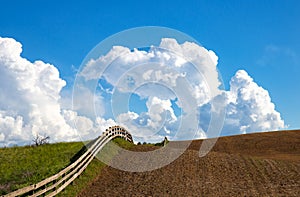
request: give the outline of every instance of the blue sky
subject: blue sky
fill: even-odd
[[[249,74],[259,85],[268,90],[273,102],[290,129],[300,128],[300,91],[299,87],[300,81],[300,25],[300,1],[187,1],[113,1],[102,2],[98,1],[79,2],[75,1],[13,1],[2,1],[0,11],[0,37],[12,37],[23,44],[22,56],[32,61],[39,59],[53,64],[59,69],[61,77],[67,81],[68,86],[72,85],[75,73],[73,68],[78,68],[86,55],[92,48],[107,37],[125,29],[142,26],[163,26],[179,30],[191,36],[200,42],[205,48],[213,50],[219,58],[218,68],[222,76],[226,89],[228,89],[230,79],[238,69],[245,69]]]

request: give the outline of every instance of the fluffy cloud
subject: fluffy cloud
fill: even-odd
[[[230,91],[226,92],[227,102],[227,113],[224,134],[237,134],[237,132],[244,133],[263,131],[268,131],[273,130],[280,129],[285,127],[284,122],[280,117],[280,113],[275,110],[275,106],[272,102],[270,97],[268,91],[259,86],[253,80],[248,74],[245,70],[239,70],[231,80],[230,85]]]
[[[191,85],[191,92],[195,92],[196,97],[201,94],[206,96],[198,99],[200,106],[212,97],[220,93],[219,87],[220,83],[218,80],[218,73],[216,69],[217,61],[217,57],[213,52],[208,50],[193,43],[186,42],[180,45],[176,40],[164,38],[161,42],[160,46],[156,47],[152,46],[148,51],[141,51],[137,49],[131,50],[125,47],[117,46],[113,47],[105,56],[101,56],[97,59],[91,59],[82,69],[79,75],[88,81],[93,80],[97,80],[102,77],[115,88],[122,92],[134,92],[142,97],[149,96],[154,96],[153,91],[155,95],[165,99],[174,99],[173,88],[178,87],[178,78],[185,78]],[[153,82],[167,87],[172,91],[161,91],[158,88],[154,91],[153,86]],[[142,89],[136,90],[141,86],[145,87]]]
[[[97,137],[103,133],[107,128],[111,126],[116,125],[115,121],[111,119],[106,120],[106,119],[99,117],[98,117],[93,121],[85,116],[78,115],[78,113],[72,110],[63,110],[63,116],[68,124],[75,130],[79,132],[79,136],[81,137],[81,140],[86,140],[93,139]]]
[[[59,77],[59,71],[53,65],[45,63],[41,61],[36,61],[32,63],[20,56],[22,49],[21,44],[10,38],[0,38],[0,71],[1,79],[0,90],[1,94],[0,99],[0,128],[1,128],[0,132],[4,139],[1,143],[17,143],[26,141],[27,143],[32,139],[32,135],[41,134],[49,135],[54,141],[65,140],[74,140],[74,131],[65,121],[61,113],[61,109],[59,103],[61,89],[66,85],[66,82]]]
[[[188,61],[194,64],[198,70],[204,77],[202,80],[205,80],[209,87],[210,91],[210,93],[212,97],[217,95],[221,92],[220,91],[219,87],[221,84],[218,78],[218,73],[217,68],[218,58],[215,53],[211,50],[208,50],[203,47],[191,42],[184,42],[183,44],[179,44],[175,39],[165,38],[160,42],[160,47],[171,51],[174,52],[181,57],[183,57]]]
[[[90,139],[100,135],[107,127],[117,124],[124,126],[138,138],[145,141],[154,141],[161,140],[165,135],[172,139],[187,139],[211,137],[206,133],[210,120],[210,115],[216,111],[211,106],[212,101],[227,109],[224,127],[222,131],[223,135],[280,129],[285,127],[284,122],[275,108],[267,91],[255,83],[253,79],[244,71],[238,71],[230,82],[230,91],[221,91],[217,68],[218,58],[214,52],[194,43],[188,42],[180,44],[174,39],[164,38],[158,47],[151,47],[146,51],[136,49],[132,50],[121,46],[114,46],[107,54],[95,59],[90,60],[77,76],[87,82],[100,79],[99,87],[87,87],[79,83],[71,111],[70,98],[61,98],[61,90],[67,83],[59,77],[59,72],[55,66],[39,61],[31,62],[21,56],[22,45],[14,40],[7,38],[0,38],[0,75],[1,79],[0,88],[0,146],[16,144],[29,144],[35,134],[49,135],[52,141],[67,141],[83,139]],[[134,92],[144,101],[146,111],[135,111],[129,110],[116,114],[115,120],[112,119],[111,105],[110,101],[113,92],[117,92],[121,95]],[[188,114],[197,116],[198,126],[197,131],[193,130],[195,120]],[[180,133],[173,133],[182,125],[184,132]],[[182,111],[176,114],[174,108],[176,104]],[[123,109],[123,105],[118,107]]]
[[[60,103],[60,93],[66,82],[59,77],[59,72],[55,66],[39,61],[31,62],[21,56],[22,49],[22,45],[13,39],[0,37],[0,76],[1,80],[0,87],[0,146],[18,144],[30,144],[33,137],[38,134],[50,136],[51,141],[70,141],[79,139],[77,132],[83,132],[83,135],[88,130],[93,130],[95,125],[92,121],[85,117],[78,117],[79,124],[77,125],[78,129],[71,124],[72,115],[77,115],[76,112],[71,113],[70,111],[62,113],[62,109]]]
[[[205,132],[209,127],[211,112],[215,113],[219,110],[216,106],[223,106],[227,111],[225,119],[224,127],[222,131],[222,135],[259,131],[274,130],[284,128],[284,123],[271,100],[267,91],[257,85],[249,75],[244,71],[238,71],[231,81],[229,91],[225,91],[220,89],[219,75],[217,70],[218,58],[214,52],[196,44],[197,43],[185,42],[180,44],[174,39],[164,37],[158,47],[151,46],[148,51],[141,51],[137,49],[131,50],[122,46],[113,47],[109,53],[95,60],[91,59],[82,70],[81,75],[86,81],[98,79],[101,72],[103,79],[113,86],[118,92],[129,93],[133,92],[142,98],[147,98],[146,104],[148,111],[140,114],[133,111],[128,112],[117,115],[117,122],[125,126],[137,136],[164,135],[170,136],[172,134],[171,130],[178,128],[179,123],[177,119],[181,118],[192,124],[192,120],[186,120],[185,114],[194,111],[200,111],[200,116],[198,113],[199,129],[196,131],[189,131],[189,124],[184,125],[187,129],[184,135],[180,135],[176,137],[173,135],[174,139],[182,139],[193,138],[194,136],[203,138],[207,136]],[[169,108],[164,108],[161,102],[151,109],[153,99],[170,103],[170,101],[178,98],[178,91],[184,90],[192,96],[183,98],[189,100],[195,98],[197,105],[192,107],[192,101],[183,101],[187,107],[190,103],[189,109],[183,109],[183,104],[177,101],[177,107],[182,108],[183,112],[177,118]],[[169,113],[172,118],[167,119],[163,119],[163,114]],[[186,80],[189,86],[183,86],[179,81]],[[213,100],[215,106],[211,106]]]
[[[26,140],[30,140],[30,136],[28,136],[28,133],[21,131],[24,129],[23,126],[23,118],[20,116],[13,117],[11,116],[5,115],[7,114],[3,111],[1,111],[0,114],[0,139],[0,143],[6,144],[9,139],[10,144],[11,143],[16,143],[25,139]]]
[[[163,139],[163,136],[169,135],[171,131],[166,128],[171,125],[177,121],[177,118],[172,107],[171,101],[167,99],[168,100],[163,100],[156,97],[151,97],[146,101],[147,111],[140,114],[133,112],[129,112],[118,115],[117,120],[118,123],[126,127],[136,138],[140,138],[140,140],[149,141],[153,141],[158,138]]]

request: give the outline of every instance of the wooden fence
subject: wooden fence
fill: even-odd
[[[74,162],[67,167],[56,174],[37,183],[17,190],[11,193],[4,195],[4,197],[27,196],[37,197],[38,196],[45,196],[49,197],[54,196],[60,192],[64,189],[76,179],[86,168],[101,149],[111,140],[117,137],[121,137],[130,142],[133,142],[131,134],[126,131],[123,127],[118,126],[114,126],[108,128],[100,137],[96,139],[94,143],[88,148],[86,152],[82,155]]]

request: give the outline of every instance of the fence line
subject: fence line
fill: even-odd
[[[64,189],[76,179],[87,167],[93,159],[106,144],[111,140],[117,137],[121,137],[130,142],[133,142],[131,134],[122,127],[118,126],[114,126],[108,128],[88,149],[83,155],[82,155],[74,162],[67,167],[56,174],[49,177],[43,180],[38,183],[22,188],[1,197],[29,196],[34,197],[43,195],[44,196],[51,197],[56,195]]]

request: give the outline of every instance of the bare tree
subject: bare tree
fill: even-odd
[[[44,144],[48,144],[49,142],[50,136],[45,136],[47,135],[41,136],[43,135],[36,134],[36,135],[32,141],[33,141],[35,146],[39,146]]]

